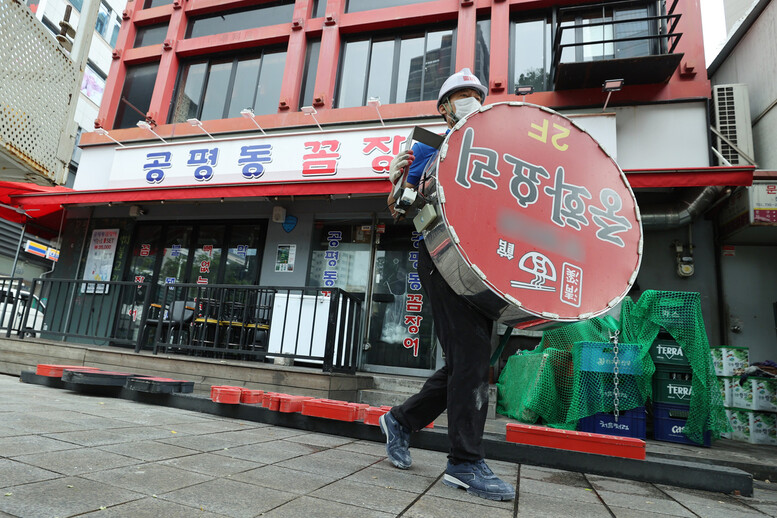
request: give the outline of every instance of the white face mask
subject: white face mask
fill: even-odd
[[[481,104],[476,97],[467,97],[460,99],[454,100],[453,104],[455,108],[455,113],[453,116],[457,121],[462,119],[468,115],[480,109]]]

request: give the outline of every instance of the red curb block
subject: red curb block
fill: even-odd
[[[263,396],[265,392],[263,390],[241,389],[240,402],[246,404],[262,404]]]
[[[285,413],[294,413],[301,412],[303,402],[314,398],[310,396],[296,396],[285,394],[278,394],[279,406],[278,411]]]
[[[554,429],[545,427],[512,423],[508,423],[506,427],[506,438],[508,442],[574,451],[642,460],[645,460],[645,441],[633,438]]]
[[[373,407],[371,406],[366,409],[366,413],[364,423],[370,425],[379,426],[379,418],[393,407],[384,405],[379,407]],[[424,428],[434,429],[434,421],[428,425]]]
[[[211,398],[213,402],[228,404],[240,404],[241,388],[232,386],[211,386]]]
[[[305,415],[325,418],[350,422],[359,421],[365,419],[367,404],[351,403],[340,401],[321,399],[310,399],[302,402],[302,409],[301,413]]]

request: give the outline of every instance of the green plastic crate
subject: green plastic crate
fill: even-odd
[[[683,367],[688,367],[689,363],[680,345],[675,340],[670,337],[667,338],[659,337],[653,343],[650,348],[650,354],[655,365],[665,365]]]
[[[668,403],[676,405],[690,405],[692,390],[692,373],[685,369],[675,368],[677,369],[657,369],[653,378],[653,402]]]

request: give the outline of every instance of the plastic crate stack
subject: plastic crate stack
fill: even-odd
[[[754,444],[762,444],[777,445],[777,379],[749,376],[742,382],[739,373],[749,365],[749,349],[745,347],[721,346],[711,348],[712,357],[727,415],[733,431],[727,438]]]
[[[697,445],[686,437],[683,431],[689,415],[692,387],[692,369],[680,346],[669,333],[662,329],[650,347],[650,354],[656,368],[653,378],[653,398],[652,402],[653,422],[653,435],[656,440],[676,443]],[[706,432],[704,439],[704,446],[710,446],[711,442],[710,432]]]
[[[642,439],[646,439],[646,410],[644,405],[636,408],[620,411],[617,420],[613,412],[602,412],[580,419],[577,426],[577,431]],[[575,347],[582,347],[580,370],[586,372],[603,373],[612,373],[614,365],[614,354],[611,344],[592,342],[576,342]],[[620,344],[619,349],[620,375],[620,382],[624,388],[633,388],[633,377],[643,374],[638,359],[638,347],[632,344]],[[614,390],[614,383],[608,381],[601,396],[611,398]]]

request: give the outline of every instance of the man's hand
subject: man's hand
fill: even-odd
[[[391,161],[390,166],[389,177],[392,184],[396,184],[401,178],[405,169],[411,165],[414,160],[413,150],[411,150],[401,152]]]

